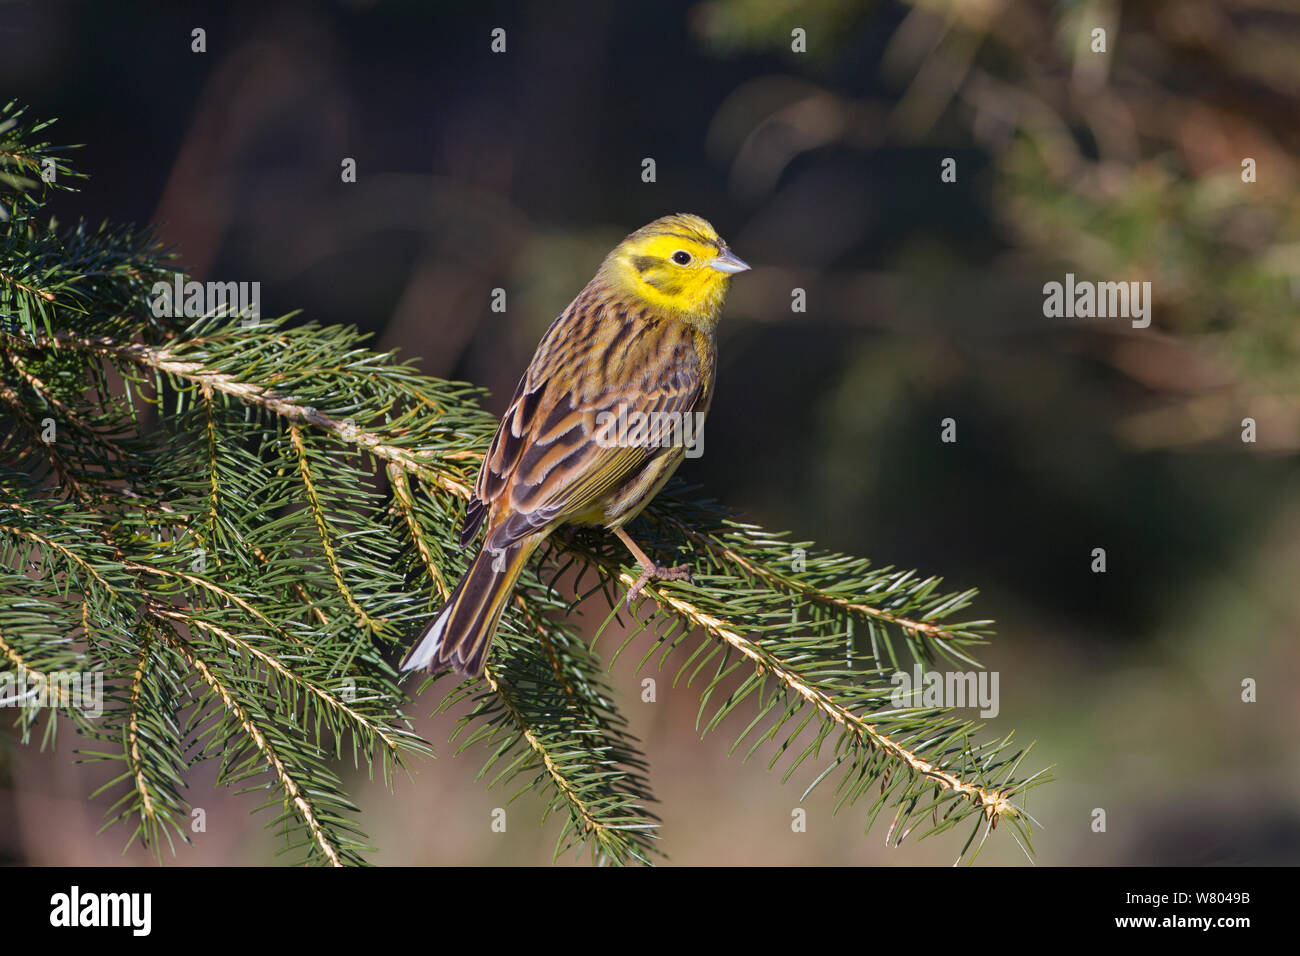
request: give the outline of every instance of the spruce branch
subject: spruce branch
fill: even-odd
[[[60,234],[33,223],[39,193],[24,179],[0,235],[0,388],[0,654],[7,671],[101,670],[109,680],[102,717],[73,714],[78,733],[102,745],[82,757],[122,764],[103,790],[119,793],[107,816],[152,848],[190,838],[184,780],[194,762],[216,760],[223,784],[270,791],[271,824],[306,859],[331,865],[362,862],[367,849],[337,765],[345,756],[385,775],[433,749],[412,732],[390,658],[465,568],[457,530],[495,420],[479,407],[477,389],[424,376],[412,365],[370,350],[356,330],[265,320],[250,325],[223,309],[182,323],[150,309],[152,283],[172,280],[168,257],[147,232],[106,227]],[[535,791],[562,820],[555,853],[588,852],[595,863],[648,863],[660,851],[647,762],[617,703],[606,669],[634,641],[649,636],[637,669],[677,661],[673,686],[697,688],[701,734],[731,721],[740,731],[730,750],[786,762],[783,778],[812,773],[804,795],[836,775],[836,808],[864,803],[867,827],[889,809],[888,843],[972,824],[961,857],[1002,823],[1028,848],[1031,821],[1023,795],[1046,776],[1019,772],[1026,751],[942,709],[897,706],[890,673],[937,659],[974,666],[973,651],[988,641],[990,621],[959,619],[975,592],[944,592],[941,580],[830,553],[757,528],[675,484],[636,521],[633,534],[652,554],[677,554],[692,565],[694,583],[652,583],[634,610],[634,628],[605,661],[577,631],[572,612],[595,605],[607,625],[627,613],[622,599],[637,577],[615,542],[596,530],[559,535],[523,573],[482,681],[462,682],[436,708],[460,713],[453,746],[488,752],[479,776],[515,798]],[[23,149],[0,128],[0,162],[22,171],[42,166],[44,145]],[[38,715],[28,707],[18,713],[25,740]],[[45,418],[57,425],[54,441],[41,434]]]
[[[678,509],[651,508],[652,519],[666,536],[675,534],[695,545],[722,573],[745,579],[751,589],[761,585],[782,599],[777,607],[788,608],[790,598],[863,620],[875,645],[869,658],[899,667],[906,663],[882,624],[895,628],[906,643],[911,641],[916,659],[929,659],[935,651],[970,662],[963,648],[983,642],[987,620],[946,624],[944,619],[970,602],[971,592],[951,594],[934,593],[939,582],[889,570],[867,572],[866,562],[813,554],[809,575],[802,578],[775,569],[787,562],[791,545],[779,538],[733,522],[714,534],[702,533],[709,512],[699,509],[690,521],[680,516],[690,506],[678,500]],[[989,774],[989,767],[1019,766],[1020,751],[1004,759],[999,749],[985,754],[983,767],[969,760],[970,770],[958,775],[947,760],[932,761],[856,713],[853,703],[843,703],[783,657],[746,637],[725,613],[711,613],[669,588],[656,586],[647,590],[664,609],[730,646],[818,713],[819,718],[843,728],[861,752],[847,762],[850,773],[862,769],[868,751],[879,751],[901,764],[919,781],[933,782],[938,790],[962,798],[993,825],[1005,819],[1021,820],[1022,809],[1011,798],[1040,778],[1010,784]],[[120,357],[212,387],[294,421],[289,430],[299,445],[302,439],[295,422],[304,422],[387,461],[388,472],[412,473],[437,489],[463,499],[469,494],[464,465],[474,466],[477,454],[461,452],[456,458],[412,452],[391,442],[383,433],[354,428],[312,407],[191,361],[179,360],[167,350],[117,346],[106,341],[64,338],[60,347],[78,347]],[[588,565],[626,588],[635,579],[608,555],[589,551],[581,555]],[[853,687],[862,674],[849,671],[844,689],[849,699],[875,708],[889,700],[882,687],[862,698]],[[862,577],[851,593],[879,595],[878,605],[845,597],[845,573]],[[435,583],[444,577],[422,542],[422,561]],[[409,492],[397,494],[409,529],[411,525]],[[945,819],[949,824],[967,815],[951,812]],[[766,564],[749,556],[766,552]]]
[[[303,789],[277,752],[264,729],[264,722],[256,720],[236,697],[232,687],[223,680],[207,662],[194,653],[182,642],[168,640],[173,650],[179,653],[221,700],[226,710],[237,722],[247,737],[251,739],[260,755],[271,768],[281,787],[307,827],[313,844],[332,866],[342,866],[345,850],[334,841],[319,817],[319,811],[306,796]]]

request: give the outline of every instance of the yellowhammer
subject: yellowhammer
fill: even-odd
[[[607,256],[595,276],[546,331],[483,460],[461,535],[462,548],[486,525],[484,544],[441,611],[425,628],[401,666],[403,670],[449,666],[470,677],[481,673],[497,625],[528,556],[562,524],[597,524],[613,530],[633,554],[643,571],[628,596],[631,601],[648,580],[688,578],[686,565],[668,569],[654,564],[623,530],[664,485],[688,451],[683,436],[695,435],[711,400],[715,374],[715,331],[731,275],[750,268],[729,249],[708,222],[691,214],[665,216],[630,234]]]

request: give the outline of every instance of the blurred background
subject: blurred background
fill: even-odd
[[[997,638],[979,657],[1000,673],[1001,711],[986,730],[1038,741],[1025,766],[1056,764],[1056,781],[1029,794],[1040,864],[1297,863],[1300,859],[1300,588],[1300,121],[1300,13],[1294,0],[914,0],[703,0],[647,4],[355,3],[0,3],[0,91],[57,121],[51,141],[84,144],[72,161],[90,180],[52,205],[61,221],[153,222],[196,278],[262,282],[262,312],[358,326],[435,374],[485,385],[499,414],[543,331],[623,234],[667,212],[706,216],[755,270],[735,281],[720,330],[720,372],[703,455],[680,473],[761,525],[980,590],[973,615],[997,620]],[[832,815],[831,787],[798,801],[806,783],[727,755],[728,729],[699,741],[695,693],[662,687],[658,704],[641,704],[631,653],[613,668],[662,804],[663,847],[675,864],[950,864],[962,842],[951,834],[889,850],[858,808]],[[474,781],[483,754],[450,755],[451,718],[428,719],[434,697],[417,702],[418,728],[443,754],[386,788],[356,775],[375,864],[548,863],[558,828],[533,798],[512,803],[507,834],[491,833],[488,814],[506,798]],[[95,836],[108,802],[89,799],[103,772],[73,765],[75,739],[61,734],[55,759],[5,733],[0,736],[0,861],[37,864],[148,863],[121,831]],[[272,863],[275,845],[247,799],[210,789],[211,771],[198,768],[190,799],[207,810],[208,828],[172,865]],[[1150,281],[1153,321],[1045,318],[1042,286],[1069,273],[1090,281]],[[1012,840],[995,833],[981,861],[1025,862]],[[808,833],[791,833],[793,807],[808,809]],[[506,314],[488,309],[496,286],[509,292]],[[943,418],[956,419],[957,443],[939,442]],[[1241,702],[1245,678],[1258,681],[1258,703]],[[1108,572],[1090,572],[1096,547],[1106,548]],[[206,30],[207,53],[191,52],[193,28]],[[806,289],[806,312],[791,311],[792,288]],[[341,182],[343,159],[356,159],[356,183]],[[495,27],[506,30],[506,53],[489,49]],[[1106,833],[1092,832],[1093,808],[1106,809]],[[655,159],[657,182],[642,182],[643,159]],[[1255,419],[1257,441],[1242,442],[1243,418]],[[946,158],[955,159],[956,182],[940,180]]]

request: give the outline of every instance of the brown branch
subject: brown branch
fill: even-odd
[[[261,729],[239,703],[233,694],[210,668],[204,660],[200,658],[182,641],[160,630],[164,638],[187,662],[220,699],[240,724],[247,736],[252,740],[307,826],[310,834],[332,866],[339,867],[344,866],[338,851],[330,841],[312,806]]]
[[[234,648],[262,662],[267,668],[288,682],[302,687],[324,704],[341,713],[379,738],[392,754],[396,755],[399,751],[399,744],[389,736],[383,727],[377,725],[325,689],[312,682],[296,675],[278,659],[217,625],[174,608],[154,603],[148,609],[150,614],[174,620],[215,635]],[[276,626],[265,619],[263,615],[258,614],[271,628]],[[144,569],[158,572],[162,569]],[[237,601],[233,595],[226,595]]]
[[[1017,810],[1009,801],[1006,791],[984,789],[968,783],[921,758],[836,702],[823,692],[809,685],[793,670],[778,660],[762,653],[755,644],[728,626],[725,621],[707,613],[676,595],[652,585],[644,590],[657,600],[737,650],[752,662],[757,669],[771,673],[785,686],[796,693],[825,717],[848,730],[858,742],[886,752],[907,764],[912,770],[934,780],[944,788],[970,799],[990,817],[1017,816]],[[636,576],[619,570],[618,579],[629,588],[636,582]]]
[[[450,591],[441,573],[420,527],[406,472],[395,462],[389,461],[386,469],[400,510],[405,520],[410,534],[427,572],[444,601],[449,597]]]
[[[152,799],[144,773],[139,744],[139,705],[145,669],[149,659],[150,640],[147,635],[142,643],[139,657],[132,677],[129,704],[129,717],[127,729],[128,748],[134,769],[134,784],[142,800],[142,812],[157,825],[157,818]]]
[[[212,388],[208,383],[202,383],[201,390],[205,405],[205,424],[208,447],[208,453],[210,488],[210,499],[206,517],[209,519],[210,532],[210,541],[215,541],[216,537],[220,506],[217,459],[217,441],[214,414],[214,405]]]
[[[17,391],[5,382],[0,381],[0,399],[10,406],[32,434],[34,443],[40,446],[51,467],[67,485],[73,497],[83,501],[91,497],[76,476],[70,461],[57,448],[55,442],[47,442],[40,438],[41,428],[32,416]]]
[[[609,839],[609,828],[602,824],[561,772],[556,762],[544,745],[532,731],[518,710],[503,691],[491,665],[485,665],[484,678],[493,692],[498,696],[502,705],[520,731],[528,745],[540,758],[546,772],[582,821],[583,832],[596,834],[601,843]]]
[[[295,582],[292,586],[295,593],[306,607],[310,609],[323,628],[329,625],[329,617],[322,611],[317,603],[311,599],[305,588],[299,583]],[[270,558],[261,548],[254,546],[250,549],[254,556],[264,565],[270,565]],[[295,636],[289,635],[293,640],[298,641]]]
[[[382,622],[373,619],[358,603],[346,583],[331,540],[330,534],[307,458],[307,451],[297,424],[291,424],[290,436],[298,458],[300,474],[308,496],[309,507],[316,525],[326,560],[339,592],[351,610],[357,615],[359,623],[373,632],[382,629]]]
[[[284,399],[269,389],[241,381],[230,375],[209,370],[200,363],[179,359],[166,349],[137,344],[122,344],[105,337],[78,336],[60,332],[52,338],[44,337],[40,340],[57,347],[73,347],[122,358],[198,384],[206,383],[210,388],[267,410],[296,422],[305,422],[332,434],[346,443],[354,444],[380,459],[397,463],[434,485],[463,498],[471,497],[471,487],[428,465],[427,459],[443,457],[434,451],[413,452],[387,443],[379,434],[350,426],[316,410]]]
[[[825,592],[803,582],[790,579],[766,567],[756,564],[737,551],[693,530],[683,522],[671,516],[656,515],[656,519],[672,527],[673,531],[691,540],[709,552],[742,568],[753,577],[778,585],[822,605],[860,614],[894,625],[914,634],[924,634],[933,638],[956,640],[951,630],[927,621],[920,621],[896,615],[882,609],[848,600]]]
[[[57,551],[82,568],[108,591],[120,599],[125,597],[115,588],[86,561],[69,548],[46,536],[30,530],[7,525],[0,525],[0,531],[7,532],[33,541]]]
[[[26,365],[13,350],[6,349],[6,356],[21,376],[46,404],[52,407],[69,422],[91,438],[102,447],[124,458],[128,457],[127,452],[114,442],[100,435],[98,431],[83,421],[76,412],[60,400],[47,386],[44,382],[28,369]]]
[[[28,286],[16,279],[0,271],[0,281],[4,281],[29,294],[40,296],[48,301],[55,302],[55,296],[50,292],[38,289]]]
[[[47,693],[51,685],[49,675],[42,671],[36,670],[28,667],[23,658],[14,647],[4,640],[3,633],[0,631],[0,655],[10,662],[16,672],[20,672],[29,677],[36,683],[46,688]],[[59,704],[63,705],[63,697],[59,696]],[[60,695],[63,690],[59,687]]]

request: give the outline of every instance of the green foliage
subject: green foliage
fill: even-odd
[[[467,562],[456,541],[465,499],[494,424],[470,387],[422,376],[413,366],[367,349],[356,331],[211,313],[186,325],[150,314],[150,287],[173,276],[149,234],[114,228],[62,232],[34,225],[36,181],[18,172],[40,166],[45,147],[20,141],[42,127],[10,125],[3,148],[11,193],[0,237],[0,304],[14,325],[0,334],[0,665],[39,683],[64,670],[102,671],[107,689],[100,718],[67,709],[91,759],[119,764],[107,818],[156,849],[187,836],[185,780],[194,763],[216,761],[221,784],[258,792],[285,849],[316,863],[361,863],[366,846],[339,770],[346,762],[385,774],[433,748],[411,732],[392,660]],[[891,839],[969,825],[962,855],[1001,821],[1027,846],[1030,828],[1022,794],[1045,777],[1018,772],[1024,752],[1006,739],[980,742],[979,728],[944,711],[893,706],[889,673],[919,660],[973,664],[970,652],[988,639],[988,621],[956,621],[974,592],[944,593],[939,580],[813,549],[746,524],[679,488],[664,495],[633,529],[654,553],[680,551],[694,566],[694,584],[651,585],[634,611],[639,627],[612,655],[650,634],[640,665],[664,666],[672,649],[686,649],[673,682],[699,689],[701,733],[731,720],[746,757],[763,750],[788,779],[804,766],[817,769],[810,787],[837,776],[838,805],[864,804],[867,825],[891,809]],[[585,851],[597,862],[650,862],[658,850],[648,769],[598,657],[570,623],[575,607],[603,603],[612,621],[635,574],[605,534],[581,530],[556,543],[523,577],[483,679],[451,687],[439,707],[462,714],[454,745],[488,752],[480,777],[519,794],[538,788],[562,821],[556,852]],[[16,707],[18,734],[27,741],[45,713],[48,737],[60,711]],[[576,571],[573,599],[553,586],[570,569]]]

